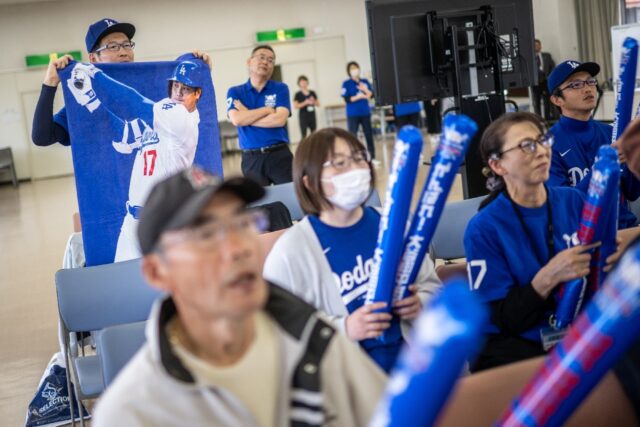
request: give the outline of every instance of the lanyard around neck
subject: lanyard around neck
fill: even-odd
[[[545,262],[545,257],[539,253],[538,248],[535,244],[535,240],[525,222],[520,209],[516,203],[513,200],[506,189],[504,191],[507,198],[510,202],[515,212],[521,226],[527,237],[539,263],[542,267],[547,263],[549,259],[555,255],[554,240],[554,234],[552,216],[552,209],[547,187],[545,186],[546,199],[545,203],[547,212],[547,230],[546,243],[548,251],[548,258]]]

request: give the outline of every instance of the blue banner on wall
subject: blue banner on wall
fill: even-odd
[[[87,265],[97,265],[139,257],[136,231],[138,218],[147,195],[155,183],[193,163],[214,174],[222,176],[222,166],[215,94],[209,69],[200,59],[191,58],[186,61],[90,65],[74,62],[59,72],[67,111],[78,199]],[[197,94],[192,87],[199,87],[203,90],[195,106],[193,100]]]

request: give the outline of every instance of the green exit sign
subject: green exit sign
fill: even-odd
[[[281,29],[269,31],[256,32],[256,38],[258,42],[289,41],[287,40],[305,39],[305,28],[293,28],[291,29]]]
[[[33,55],[29,55],[25,57],[26,67],[33,67],[48,66],[51,56],[55,55],[59,58],[66,54],[70,55],[77,61],[82,61],[82,56],[81,51],[71,51],[67,52],[61,52],[42,54]]]

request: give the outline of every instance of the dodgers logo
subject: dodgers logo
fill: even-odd
[[[571,234],[563,234],[562,237],[567,247],[567,249],[576,246],[580,244],[580,241],[578,237],[578,234],[579,233],[575,232]]]
[[[433,309],[424,316],[419,317],[418,324],[415,328],[417,341],[424,345],[441,346],[451,338],[462,334],[466,332],[467,328],[465,324],[455,319],[448,313],[444,307],[438,307]]]
[[[444,307],[440,306],[436,306],[426,313],[418,317],[414,329],[414,345],[410,349],[406,362],[414,371],[422,371],[426,369],[432,361],[435,349],[444,345],[444,343],[457,336],[464,334],[467,330],[467,326],[450,315]]]
[[[109,27],[115,24],[115,22],[111,20],[107,19],[104,20],[104,21],[108,27]]]
[[[184,76],[186,73],[186,68],[183,64],[180,69],[179,73]]]
[[[584,170],[578,167],[574,167],[569,169],[568,173],[570,182],[572,187],[576,187],[577,183],[581,182],[584,177],[590,172],[589,168],[585,168]]]
[[[152,128],[147,128],[149,129],[145,129],[141,138],[141,143],[142,147],[159,143],[159,138],[157,134]]]
[[[438,153],[445,159],[454,159],[460,155],[464,149],[464,145],[469,138],[468,134],[461,133],[451,126],[444,129],[444,135],[438,147]]]
[[[265,106],[270,107],[274,107],[275,109],[276,103],[276,94],[271,94],[273,95],[266,95],[265,98]]]
[[[572,61],[569,61],[566,63],[574,69],[576,69],[580,64],[576,62]]]

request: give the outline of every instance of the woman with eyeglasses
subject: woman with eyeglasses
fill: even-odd
[[[398,302],[393,309],[394,316],[373,311],[384,306],[384,303],[364,305],[380,220],[380,211],[364,205],[375,185],[375,175],[369,154],[357,138],[347,131],[336,128],[326,128],[311,134],[301,142],[294,157],[293,176],[297,197],[307,216],[282,235],[268,255],[264,270],[265,278],[293,292],[330,316],[336,325],[354,341],[358,341],[368,354],[387,372],[392,368],[403,342],[402,338],[386,344],[377,339],[387,328],[406,328],[406,323],[418,315],[424,303],[441,287],[432,263],[427,257],[415,285],[411,285],[412,295]]]
[[[597,244],[586,246],[578,245],[577,236],[584,198],[583,194],[575,189],[566,187],[548,187],[545,183],[549,177],[553,138],[547,131],[541,118],[533,113],[520,112],[502,115],[485,130],[480,143],[480,152],[486,164],[487,185],[492,192],[469,223],[465,232],[464,243],[471,288],[491,309],[491,323],[487,331],[487,343],[471,371],[478,371],[544,354],[546,346],[554,339],[546,330],[549,326],[549,318],[555,308],[553,292],[557,285],[589,274],[590,252]]]

